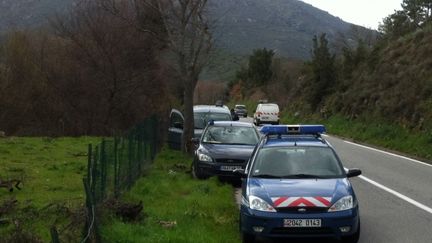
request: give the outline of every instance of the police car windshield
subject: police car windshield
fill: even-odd
[[[256,145],[259,140],[256,130],[252,127],[228,126],[209,126],[205,132],[203,136],[202,142],[205,143],[225,144],[240,145]]]
[[[195,112],[194,115],[194,119],[195,129],[204,129],[207,124],[210,120],[217,121],[231,121],[231,115],[228,113],[218,113],[200,112]]]
[[[289,178],[294,179],[317,178],[340,178],[345,176],[343,169],[336,157],[332,149],[325,147],[271,147],[267,148],[262,148],[258,153],[252,168],[252,177],[271,178]]]

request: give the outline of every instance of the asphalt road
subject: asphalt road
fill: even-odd
[[[353,185],[359,201],[361,218],[361,235],[359,243],[432,243],[432,165],[394,154],[364,146],[330,136],[324,136],[331,143],[337,152],[346,168],[360,168],[363,173],[361,177],[350,179]],[[251,118],[241,120],[251,122]]]

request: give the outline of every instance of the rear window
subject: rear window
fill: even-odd
[[[243,105],[236,105],[235,108],[240,109],[244,109],[247,108]]]
[[[262,104],[260,110],[264,111],[275,112],[279,112],[279,107],[277,105],[273,104]]]
[[[224,113],[215,113],[203,112],[199,113],[195,112],[194,115],[194,119],[195,129],[204,129],[207,124],[210,120],[217,121],[231,121],[232,119],[230,114]]]

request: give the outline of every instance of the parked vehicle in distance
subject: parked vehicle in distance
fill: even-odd
[[[196,138],[195,137],[194,142],[197,146],[192,165],[192,170],[193,174],[196,178],[203,179],[213,176],[226,177],[240,180],[240,176],[233,174],[234,169],[244,169],[252,153],[255,146],[259,140],[259,134],[255,128],[251,123],[230,121],[215,121],[208,124],[200,139]]]
[[[193,107],[195,131],[194,132],[194,137],[200,137],[204,128],[210,120],[217,121],[233,121],[230,111],[226,106],[219,107],[214,105],[196,105]],[[173,109],[170,114],[170,120],[168,132],[168,138],[167,140],[169,148],[174,149],[180,150],[182,141],[184,121],[184,116],[179,110]]]
[[[346,171],[332,146],[319,135],[325,132],[325,127],[321,125],[279,125],[277,126],[264,126],[260,131],[265,134],[253,152],[245,170],[238,170],[234,172],[243,177],[242,193],[240,215],[240,228],[244,242],[253,242],[256,236],[265,237],[303,238],[324,237],[331,237],[349,243],[357,243],[360,235],[360,219],[358,202],[349,178],[361,175],[360,169],[353,169]]]
[[[237,116],[242,117],[247,117],[248,113],[248,112],[245,105],[237,104],[234,108],[234,112]]]
[[[271,103],[265,103],[261,104],[258,104],[256,110],[254,114],[253,119],[254,124],[258,126],[261,124],[265,123],[274,124],[276,125],[280,123],[280,112],[279,107],[277,104]]]

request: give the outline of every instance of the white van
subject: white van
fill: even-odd
[[[279,124],[280,120],[280,113],[279,108],[277,104],[267,103],[263,104],[258,104],[258,105],[254,114],[254,121],[253,119],[254,124],[258,126],[263,123],[278,124]]]

